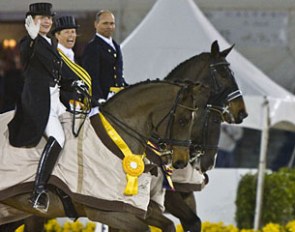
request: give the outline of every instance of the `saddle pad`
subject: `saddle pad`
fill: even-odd
[[[123,194],[126,184],[126,176],[122,167],[122,160],[110,152],[103,144],[96,134],[90,123],[89,119],[87,118],[77,138],[72,133],[72,115],[67,112],[61,116],[62,123],[66,136],[66,141],[65,146],[53,171],[52,175],[56,177],[69,188],[72,193],[76,193],[79,195],[88,196],[112,202],[117,201],[127,204],[139,209],[146,211],[150,198],[150,189],[151,175],[148,173],[143,173],[138,180],[138,194],[134,196],[126,196]],[[41,153],[46,143],[45,139],[41,140],[37,147],[31,148],[19,148],[13,147],[9,144],[7,123],[12,119],[14,111],[0,115],[1,124],[0,127],[0,174],[1,178],[0,187],[0,191],[19,184],[34,181],[37,168]],[[78,118],[76,125],[80,123]],[[75,194],[71,197],[75,200]],[[94,208],[99,206],[91,205]]]

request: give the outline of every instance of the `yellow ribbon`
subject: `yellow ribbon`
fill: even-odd
[[[126,178],[127,182],[124,192],[125,195],[131,195],[129,196],[136,195],[138,192],[138,176],[139,176],[143,173],[144,169],[144,164],[143,159],[145,155],[134,155],[131,151],[128,146],[121,137],[107,120],[100,111],[99,116],[106,131],[110,137],[119,148],[122,152],[124,154],[124,158],[122,162],[123,169],[126,174]]]
[[[58,51],[61,56],[63,60],[67,65],[80,79],[84,81],[88,88],[88,93],[91,97],[92,93],[92,81],[90,76],[86,70],[71,60],[63,53],[61,49],[58,48]]]
[[[171,177],[173,172],[173,168],[166,165],[162,165],[162,169],[164,173],[166,179],[168,183],[170,188],[173,190],[175,190],[172,179]],[[155,144],[153,144],[149,141],[148,140],[148,145],[152,148],[153,152],[159,156],[161,156],[161,152],[158,151],[154,145]]]

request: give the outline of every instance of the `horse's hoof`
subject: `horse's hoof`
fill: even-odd
[[[39,193],[34,193],[32,197],[29,199],[29,203],[31,203],[33,208],[37,210],[42,213],[47,213],[49,205],[49,197],[47,192],[45,191],[43,191]]]

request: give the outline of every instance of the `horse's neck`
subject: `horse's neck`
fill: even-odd
[[[105,118],[111,126],[111,133],[109,133],[109,137],[120,147],[120,149],[126,150],[123,148],[127,147],[134,154],[143,154],[145,150],[146,142],[147,144],[146,138],[148,138],[145,131],[142,129],[142,123],[141,121],[137,123],[131,116],[128,121],[127,119],[126,121],[126,117],[122,115],[118,115],[111,112],[106,113],[105,111],[103,114]],[[135,122],[136,124],[132,125],[132,123],[128,123],[129,120]],[[105,129],[110,128],[109,126],[105,126]]]
[[[208,69],[206,68],[208,63],[207,59],[204,54],[203,56],[205,58],[201,58],[201,55],[196,56],[193,57],[185,61],[180,64],[169,73],[165,78],[165,80],[170,81],[183,81],[187,80],[193,82],[199,82],[205,84],[209,83],[208,82],[207,76]]]
[[[177,87],[167,88],[166,92],[162,85],[156,85],[152,88],[147,87],[145,88],[139,89],[143,91],[138,91],[118,99],[112,99],[104,108],[102,112],[113,127],[134,154],[142,154],[145,150],[147,142],[151,135],[153,128],[151,116],[154,112],[158,112],[162,109],[173,103]]]

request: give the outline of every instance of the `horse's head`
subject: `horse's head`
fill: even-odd
[[[172,160],[172,165],[176,168],[182,168],[186,166],[189,160],[192,136],[192,129],[195,123],[199,123],[199,121],[207,104],[210,93],[209,88],[201,84],[189,83],[184,82],[180,83],[156,80],[158,81],[147,81],[130,86],[109,99],[105,104],[100,107],[100,111],[110,123],[115,130],[132,152],[134,154],[142,154],[145,152],[148,139],[158,146],[161,150],[170,151],[170,156]]]
[[[184,168],[187,164],[190,158],[190,152],[192,136],[192,130],[196,133],[201,133],[203,127],[194,125],[204,122],[202,120],[210,92],[208,87],[200,84],[186,83],[179,84],[180,88],[173,105],[168,108],[160,110],[154,114],[153,121],[157,122],[154,133],[151,139],[163,151],[171,151],[169,155],[164,155],[161,160],[165,163],[171,162],[173,167],[177,169],[180,168]]]
[[[218,146],[218,142],[219,140],[221,127],[220,126],[222,121],[219,112],[215,111],[206,110],[206,112],[202,118],[203,121],[198,124],[200,125],[194,124],[192,131],[192,143],[190,157],[190,163],[194,166],[200,171],[205,172],[213,168],[215,163]]]
[[[209,103],[213,110],[216,110],[220,112],[223,120],[228,123],[234,123],[238,124],[242,122],[244,118],[248,116],[243,98],[235,79],[233,73],[230,68],[230,64],[226,61],[226,57],[229,53],[232,50],[233,46],[221,52],[219,50],[219,46],[216,40],[211,47],[211,52],[210,57],[208,61],[208,66],[207,71],[209,75],[209,82],[212,89],[212,93],[210,98]]]
[[[217,41],[212,43],[212,44],[210,53],[202,53],[191,58],[181,63],[169,73],[165,79],[171,81],[173,80],[199,82],[209,86],[211,91],[207,109],[208,109],[206,116],[202,119],[204,123],[194,124],[192,135],[191,160],[194,160],[200,170],[205,171],[213,167],[215,160],[220,132],[220,125],[222,120],[228,123],[241,123],[247,114],[243,97],[232,72],[226,59],[226,57],[230,52],[232,50],[233,46],[223,51],[220,51]]]
[[[232,49],[233,46],[223,51],[219,51],[219,46],[217,41],[212,43],[212,44],[210,53],[202,53],[191,58],[181,63],[169,73],[165,79],[171,81],[173,80],[199,82],[209,86],[211,90],[211,96],[209,100],[209,104],[212,110],[218,111],[222,117],[223,121],[230,123],[241,123],[247,116],[247,114],[243,97],[236,82],[233,74],[226,59],[226,57]]]

